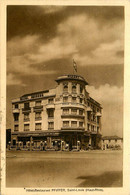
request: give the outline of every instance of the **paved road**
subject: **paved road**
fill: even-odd
[[[7,167],[6,181],[7,187],[121,187],[122,185],[122,151],[97,151],[75,152],[54,152],[32,151],[34,152],[26,151],[7,151],[6,165]]]

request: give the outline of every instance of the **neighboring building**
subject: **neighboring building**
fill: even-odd
[[[119,136],[106,136],[102,137],[102,148],[103,150],[108,149],[122,149],[123,147],[123,138],[117,137]]]
[[[59,149],[63,150],[68,147],[70,150],[78,146],[79,148],[83,149],[87,149],[88,147],[97,148],[101,148],[101,122],[102,108],[100,104],[89,96],[89,94],[86,90],[85,86],[88,85],[84,78],[78,75],[66,75],[56,78],[57,87],[53,89],[23,95],[19,98],[12,101],[12,103],[14,122],[12,128],[11,145],[14,147],[36,149],[36,148],[47,149]]]
[[[11,129],[6,129],[6,148],[11,142]]]

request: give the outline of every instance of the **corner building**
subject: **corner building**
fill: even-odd
[[[86,90],[87,81],[82,77],[78,75],[65,75],[57,78],[56,80],[57,84],[56,88],[44,91],[41,91],[24,95],[19,98],[12,101],[12,107],[14,122],[12,127],[11,140],[11,147],[15,148],[24,149],[37,150],[35,149],[48,150],[64,150],[67,148],[70,150],[75,148],[82,149],[87,149],[90,147],[94,149],[98,149],[101,148],[101,124],[102,108],[100,104],[89,96],[89,94]]]

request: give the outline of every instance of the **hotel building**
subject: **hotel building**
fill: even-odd
[[[57,84],[56,88],[23,95],[19,98],[12,101],[13,124],[12,128],[11,139],[11,147],[15,148],[24,149],[34,150],[38,149],[43,150],[70,150],[75,148],[82,149],[87,149],[90,147],[95,149],[97,148],[101,148],[101,124],[102,108],[100,104],[92,98],[90,96],[86,89],[86,87],[88,84],[86,80],[82,77],[78,75],[65,75],[57,78],[56,80]]]

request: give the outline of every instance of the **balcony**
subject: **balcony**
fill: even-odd
[[[89,106],[88,105],[87,110],[88,112],[92,112],[92,108]]]
[[[36,105],[33,109],[35,110],[33,111],[43,111],[43,106],[41,105],[37,106]]]
[[[31,108],[29,107],[28,108],[24,108],[23,107],[22,112],[25,113],[31,112]]]
[[[101,117],[103,115],[99,112],[97,112],[96,115],[97,117]]]
[[[54,130],[54,127],[48,127],[48,130]]]
[[[84,104],[79,103],[75,102],[76,103],[72,102],[63,102],[61,108],[67,108],[65,107],[73,108],[77,108],[84,109]]]
[[[55,105],[53,104],[47,104],[46,107],[46,109],[55,109]]]
[[[85,128],[83,127],[62,127],[61,130],[66,131],[80,131],[81,132],[85,130]]]
[[[31,120],[29,118],[26,118],[25,117],[24,122],[27,122]]]
[[[72,114],[62,114],[61,117],[64,118],[79,118],[84,119],[85,116],[84,115]]]
[[[13,113],[19,113],[21,111],[17,108],[14,108],[13,111]]]
[[[36,121],[41,120],[42,120],[42,117],[35,117],[35,119]]]

